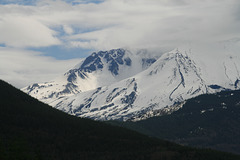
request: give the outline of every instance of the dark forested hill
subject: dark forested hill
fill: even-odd
[[[235,153],[240,154],[240,90],[235,91],[226,91],[215,94],[208,94],[199,96],[186,101],[185,105],[183,105],[183,108],[175,112],[170,115],[163,116],[150,118],[146,120],[135,122],[137,123],[129,122],[121,125],[141,132],[152,136],[173,141],[181,144],[200,147],[211,148]]]
[[[104,160],[111,159],[131,160],[138,159],[185,160],[198,160],[202,159],[206,160],[210,159],[225,160],[234,160],[240,159],[239,156],[211,150],[202,150],[185,147],[161,140],[150,138],[132,131],[118,127],[114,127],[103,123],[85,119],[83,119],[68,115],[34,99],[4,82],[0,80],[0,159],[3,160],[59,160],[77,160],[92,159],[96,160],[100,159]]]

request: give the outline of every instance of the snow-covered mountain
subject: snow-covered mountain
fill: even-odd
[[[115,49],[108,51],[93,52],[91,55],[84,59],[72,69],[71,69],[61,76],[52,81],[43,83],[36,83],[26,87],[21,90],[36,98],[46,103],[50,104],[58,98],[67,97],[80,93],[91,90],[95,89],[102,86],[106,86],[132,76],[146,69],[153,63],[158,59],[159,55],[155,55],[149,54],[148,50],[138,50]]]
[[[205,93],[212,93],[228,89],[236,89],[240,87],[240,61],[238,57],[228,56],[225,55],[216,57],[207,56],[207,59],[203,56],[190,50],[182,49],[176,49],[170,52],[166,53],[159,57],[153,57],[146,51],[135,53],[122,49],[94,53],[83,61],[78,66],[66,73],[63,77],[64,81],[57,81],[41,84],[35,84],[25,88],[23,90],[33,96],[59,109],[71,114],[82,117],[86,117],[99,120],[106,120],[115,119],[122,120],[147,118],[144,115],[152,116],[160,110],[171,111],[175,109],[172,106],[179,108],[184,100]],[[59,85],[63,89],[58,89]]]

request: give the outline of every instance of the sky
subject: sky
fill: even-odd
[[[143,49],[150,48],[157,50],[160,48],[176,48],[181,45],[191,43],[208,45],[214,43],[230,42],[239,45],[240,39],[240,0],[136,0],[0,0],[0,78],[20,88],[36,82],[43,82],[51,80],[62,74],[75,65],[83,58],[87,56],[94,51],[103,50],[107,50],[115,48],[139,48]]]

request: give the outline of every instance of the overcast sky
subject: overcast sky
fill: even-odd
[[[48,81],[61,74],[76,64],[80,58],[85,57],[93,51],[124,47],[133,48],[175,48],[181,45],[191,43],[202,44],[206,44],[222,42],[235,42],[239,43],[240,37],[240,0],[126,0],[0,0],[0,78],[5,80],[20,88],[35,82]]]

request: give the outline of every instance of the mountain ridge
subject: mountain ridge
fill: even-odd
[[[122,74],[120,66],[124,64],[128,67],[122,72],[129,72],[134,65],[129,66],[129,63],[124,61],[124,55],[128,52],[123,49],[118,50],[102,51],[94,53],[89,57],[79,66],[81,71],[91,72],[94,77],[99,73],[96,71],[104,72],[104,68],[99,57],[107,57],[106,62],[111,63],[107,67],[107,74],[103,74],[103,78],[98,79],[105,83],[105,84],[93,87],[94,89],[72,94],[69,96],[60,96],[51,101],[52,102],[39,98],[54,107],[73,115],[90,118],[98,120],[111,120],[115,119],[122,120],[126,120],[141,116],[136,114],[143,114],[150,111],[159,110],[169,107],[182,102],[187,99],[197,96],[201,94],[218,92],[224,90],[232,90],[240,88],[240,77],[239,73],[240,69],[240,65],[238,65],[239,58],[231,56],[226,58],[221,61],[217,62],[215,68],[219,68],[219,73],[213,70],[212,65],[208,64],[212,61],[211,57],[204,63],[203,59],[199,58],[199,53],[197,54],[191,50],[181,49],[177,49],[163,54],[157,58],[149,58],[150,55],[146,52],[142,52],[145,54],[138,54],[138,71],[134,69],[135,73],[128,75]],[[122,75],[125,75],[123,79],[119,79],[115,81],[108,80],[107,79],[115,78]],[[33,96],[35,95],[30,93],[26,88],[22,90]],[[147,62],[147,68],[143,69],[143,64]],[[89,81],[89,78],[87,84],[93,85],[96,84]],[[148,59],[147,59],[141,55],[148,55]],[[117,67],[112,68],[117,63]],[[116,57],[113,61],[112,57]],[[206,69],[206,65],[210,70]],[[132,63],[134,58],[131,58]],[[47,92],[48,91],[44,91],[43,94]]]
[[[40,100],[49,104],[56,99],[63,96],[70,96],[86,91],[92,90],[102,86],[108,85],[126,78],[135,74],[147,68],[156,61],[156,55],[153,56],[148,54],[147,51],[143,50],[134,51],[134,54],[131,50],[118,49],[114,49],[109,51],[105,51],[93,52],[91,55],[84,59],[72,69],[68,71],[63,75],[55,80],[49,82],[41,83],[37,83],[28,86],[22,89],[23,91],[36,98]]]

